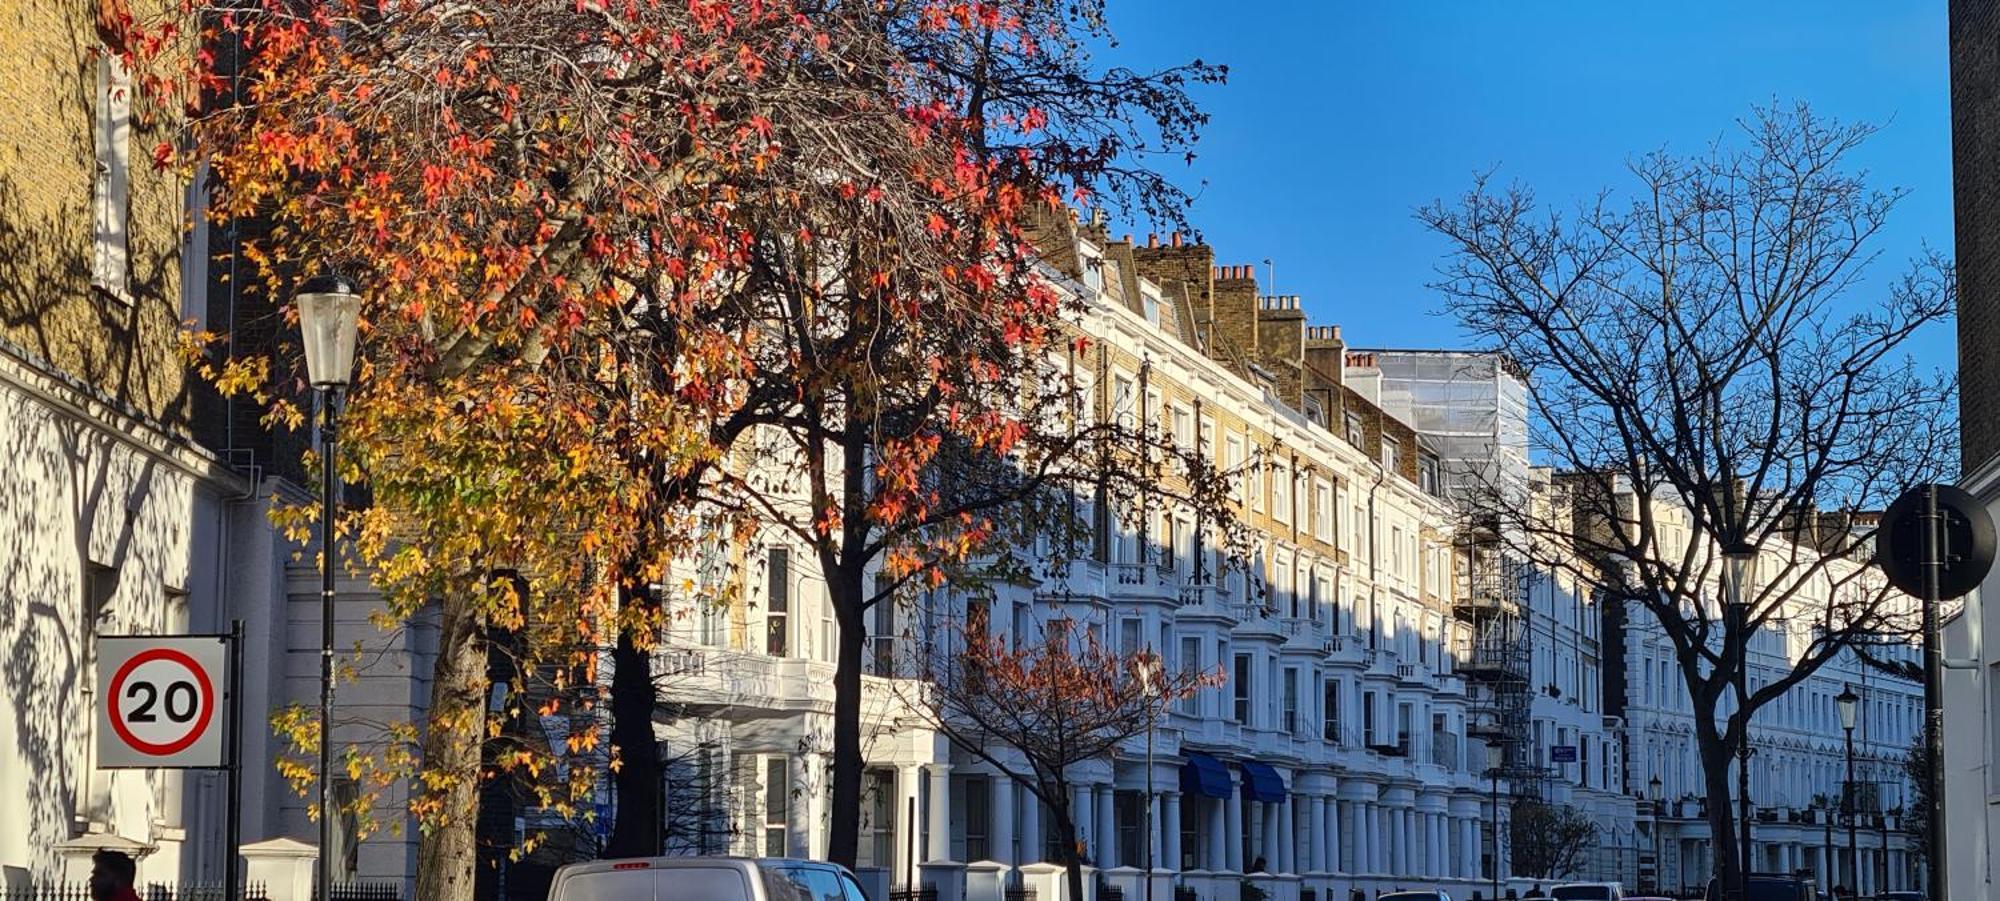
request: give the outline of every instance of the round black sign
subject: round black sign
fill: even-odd
[[[1937,510],[1944,520],[1938,547],[1943,564],[1938,570],[1938,601],[1963,596],[1978,586],[1990,569],[1995,555],[1995,528],[1983,505],[1965,491],[1950,485],[1918,485],[1904,492],[1886,509],[1876,536],[1876,560],[1893,586],[1909,594],[1922,597],[1924,586],[1924,516],[1926,491],[1936,490]]]

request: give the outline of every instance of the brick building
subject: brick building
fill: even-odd
[[[1961,423],[1961,485],[2000,515],[2000,0],[1951,0],[1948,13],[1956,228],[1956,254],[1959,282],[1958,341]],[[1995,868],[2000,866],[1994,840],[2000,833],[2000,770],[2000,736],[1993,731],[2000,722],[1999,633],[1979,615],[1985,594],[2000,591],[2000,577],[1990,576],[1959,617],[1945,625],[1946,658],[1980,658],[1977,669],[1947,670],[1945,689],[1948,889],[1951,897],[1961,899],[1992,897]]]

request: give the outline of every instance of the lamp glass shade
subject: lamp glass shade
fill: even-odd
[[[1663,799],[1663,781],[1657,776],[1653,776],[1648,784],[1650,795],[1650,800],[1657,802]]]
[[[349,283],[339,279],[313,279],[296,298],[309,379],[315,388],[336,388],[348,385],[353,371],[357,338],[357,323],[361,299]]]
[[[1859,697],[1853,692],[1851,687],[1847,687],[1835,699],[1838,714],[1844,730],[1851,730],[1855,728],[1857,718]]]
[[[1497,769],[1501,767],[1504,761],[1504,749],[1498,742],[1491,742],[1486,745],[1485,753],[1488,769]]]
[[[1755,546],[1745,543],[1738,543],[1725,548],[1723,554],[1727,581],[1725,603],[1749,605],[1755,597],[1758,555]]]

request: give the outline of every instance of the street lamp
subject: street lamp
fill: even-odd
[[[1856,726],[1859,698],[1849,684],[1835,699],[1838,715],[1845,733],[1845,753],[1844,812],[1847,817],[1851,888],[1856,893],[1860,892],[1857,829],[1858,816],[1854,778],[1854,730]]]
[[[1662,842],[1662,825],[1664,817],[1664,784],[1656,773],[1648,782],[1649,797],[1653,808],[1653,839],[1655,855],[1654,880],[1653,888],[1656,893],[1664,890]]]
[[[1752,589],[1758,554],[1755,546],[1740,538],[1723,548],[1727,594],[1726,598],[1727,614],[1735,624],[1735,631],[1741,644],[1735,684],[1739,714],[1742,720],[1738,752],[1738,773],[1740,852],[1739,883],[1733,894],[1739,898],[1747,894],[1748,874],[1753,870],[1751,801],[1749,787],[1749,769],[1751,753],[1748,679]]]
[[[1486,746],[1487,769],[1491,788],[1491,815],[1489,821],[1489,835],[1491,848],[1489,872],[1493,899],[1500,899],[1500,879],[1501,857],[1498,826],[1499,816],[1499,802],[1498,779],[1504,760],[1504,748],[1496,741],[1489,741]]]
[[[360,296],[353,282],[339,275],[323,275],[307,280],[295,298],[310,383],[319,394],[321,413],[322,474],[321,547],[322,584],[321,691],[319,715],[320,735],[318,786],[320,818],[320,842],[316,875],[317,897],[323,901],[332,897],[334,819],[331,791],[331,712],[334,698],[335,496],[337,488],[335,411],[339,392],[349,384],[354,364]]]

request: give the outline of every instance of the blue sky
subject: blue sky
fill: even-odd
[[[1928,244],[1949,254],[1952,238],[1946,24],[1943,0],[1679,1],[1673,3],[1408,0],[1277,2],[1194,0],[1107,0],[1118,47],[1106,58],[1138,68],[1198,58],[1230,66],[1230,83],[1197,94],[1213,117],[1192,167],[1169,170],[1201,193],[1191,217],[1225,265],[1275,260],[1277,292],[1302,295],[1314,323],[1341,324],[1350,343],[1363,346],[1451,346],[1463,343],[1427,287],[1443,246],[1410,217],[1414,206],[1464,192],[1474,172],[1496,167],[1501,178],[1530,184],[1544,202],[1563,203],[1630,184],[1623,166],[1637,153],[1661,147],[1698,152],[1756,104],[1805,100],[1823,115],[1886,125],[1858,156],[1877,186],[1910,190],[1881,237],[1869,287],[1882,285]],[[1936,327],[1911,348],[1925,366],[1955,366],[1954,336]]]

